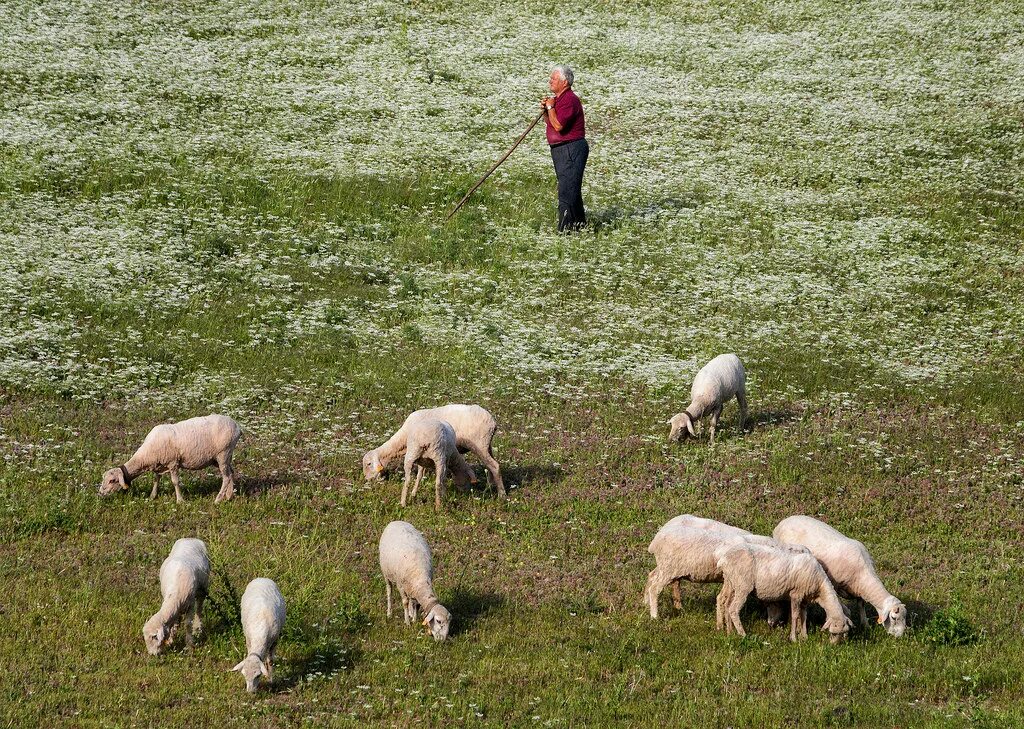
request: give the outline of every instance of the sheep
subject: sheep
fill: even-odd
[[[155,657],[172,644],[179,623],[184,622],[187,648],[192,646],[194,636],[202,631],[201,617],[203,603],[208,593],[210,564],[206,547],[203,541],[193,538],[183,538],[176,541],[160,569],[160,584],[163,601],[159,611],[150,617],[143,626],[143,635],[148,652]]]
[[[426,418],[433,418],[448,422],[455,431],[459,453],[473,452],[487,468],[488,476],[500,496],[506,497],[499,464],[493,456],[492,440],[498,426],[492,415],[485,409],[477,405],[450,404],[442,407],[417,410],[408,416],[400,429],[382,445],[364,454],[362,461],[364,476],[368,481],[377,478],[395,462],[402,457],[406,449],[407,430],[415,420]]]
[[[241,599],[241,617],[247,652],[247,656],[230,670],[240,672],[245,679],[247,692],[253,693],[257,691],[261,678],[265,676],[268,682],[273,681],[273,662],[276,646],[284,626],[286,615],[285,601],[275,582],[266,578],[255,578],[248,585]]]
[[[872,558],[862,543],[846,536],[823,522],[808,516],[797,515],[786,518],[776,526],[773,535],[781,541],[806,546],[821,564],[841,596],[856,601],[859,607],[860,622],[865,628],[869,625],[865,609],[865,602],[870,603],[877,611],[877,622],[884,625],[888,633],[897,638],[902,637],[906,629],[907,613],[906,606],[886,589],[876,573]]]
[[[459,489],[468,487],[469,483],[475,482],[475,475],[457,449],[455,432],[451,425],[446,422],[431,418],[421,418],[416,420],[406,428],[407,444],[404,459],[405,478],[400,502],[402,507],[406,507],[409,487],[414,464],[419,467],[414,487],[411,496],[415,498],[423,476],[425,465],[432,464],[435,470],[435,509],[440,511],[445,479],[450,474]]]
[[[747,414],[747,404],[745,388],[746,375],[743,365],[735,354],[722,354],[711,360],[696,374],[691,389],[691,402],[684,410],[667,421],[670,426],[669,441],[681,442],[688,435],[696,437],[695,423],[709,412],[711,416],[709,442],[713,444],[716,428],[724,405],[735,396],[739,406],[739,431],[743,430]]]
[[[673,603],[678,608],[682,607],[678,590],[679,581],[684,579],[697,583],[721,583],[723,578],[717,563],[724,549],[743,543],[763,544],[789,551],[808,553],[804,548],[782,545],[772,538],[755,535],[738,528],[690,515],[683,515],[673,519],[661,528],[647,548],[655,557],[657,567],[649,573],[644,592],[644,602],[649,607],[651,618],[658,619],[658,597],[666,585],[673,584]],[[724,529],[716,529],[713,525],[718,525]]]
[[[433,575],[431,550],[423,535],[410,523],[403,521],[391,521],[383,531],[379,544],[379,562],[386,584],[387,617],[392,617],[392,584],[396,587],[403,603],[405,624],[418,619],[418,611],[421,607],[425,613],[422,624],[428,628],[435,641],[442,641],[447,638],[452,618],[450,612],[439,602],[432,585]]]
[[[667,521],[656,533],[647,550],[652,554],[657,565],[647,576],[647,587],[644,591],[644,601],[650,608],[650,616],[657,618],[657,597],[667,585],[672,584],[672,604],[678,611],[683,605],[679,585],[682,580],[698,583],[722,583],[722,576],[715,566],[715,551],[724,544],[739,539],[754,543],[783,547],[774,540],[725,523],[688,514],[682,514]],[[808,552],[803,547],[786,547],[798,552]],[[712,535],[692,532],[711,531]]]
[[[235,492],[235,476],[232,464],[233,452],[242,432],[238,424],[230,417],[213,414],[175,423],[158,425],[151,430],[135,454],[121,466],[106,471],[99,489],[100,496],[107,496],[119,490],[127,490],[132,480],[143,472],[154,471],[154,480],[150,498],[156,498],[161,475],[167,471],[174,486],[177,503],[183,502],[178,473],[179,469],[197,470],[216,465],[222,477],[221,488],[215,499],[215,504],[231,499]]]
[[[722,552],[717,564],[724,578],[716,624],[720,631],[723,626],[730,634],[734,629],[741,637],[745,635],[739,613],[751,593],[763,600],[776,601],[788,598],[791,607],[790,640],[796,642],[798,638],[806,638],[806,604],[814,601],[826,611],[826,621],[823,629],[830,633],[830,642],[836,643],[847,635],[852,623],[847,616],[832,584],[819,563],[811,554],[793,552],[773,546],[740,541]]]

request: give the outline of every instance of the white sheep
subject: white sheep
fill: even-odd
[[[745,388],[746,375],[743,365],[735,354],[722,354],[709,361],[696,375],[691,388],[691,402],[682,412],[672,417],[667,423],[671,426],[669,440],[677,442],[683,440],[687,435],[696,436],[695,423],[707,414],[711,414],[709,442],[713,443],[716,428],[724,405],[735,396],[739,406],[739,428],[742,432],[747,415],[747,404]]]
[[[864,602],[870,603],[878,613],[877,623],[884,625],[887,631],[894,637],[901,637],[906,630],[907,612],[906,606],[886,589],[876,573],[872,558],[862,543],[846,536],[827,524],[812,517],[799,515],[786,518],[778,524],[772,535],[781,541],[806,546],[821,564],[841,596],[858,602],[861,623],[866,627],[868,623]]]
[[[457,487],[461,489],[467,488],[470,483],[475,481],[475,475],[457,449],[455,432],[451,425],[446,422],[431,418],[419,418],[405,429],[407,446],[404,457],[405,478],[400,503],[404,508],[407,503],[408,492],[414,465],[419,467],[411,497],[415,498],[423,475],[425,466],[432,465],[435,471],[435,509],[440,511],[445,481],[450,474]]]
[[[717,563],[723,577],[723,587],[720,594],[717,627],[731,633],[733,629],[741,636],[745,636],[739,613],[751,593],[765,601],[789,600],[791,610],[790,641],[806,637],[806,612],[808,602],[818,603],[826,612],[826,620],[823,630],[829,631],[831,643],[836,643],[847,634],[852,624],[846,614],[833,586],[818,561],[810,554],[793,552],[773,546],[741,541],[725,550]]]
[[[432,553],[426,539],[415,527],[404,521],[391,521],[383,531],[379,544],[379,562],[386,584],[387,617],[392,616],[392,584],[397,588],[403,604],[406,625],[418,619],[418,611],[421,607],[425,614],[422,624],[427,627],[436,641],[444,641],[447,637],[451,622],[451,614],[439,601],[433,589]]]
[[[241,617],[247,652],[247,656],[230,670],[241,672],[246,682],[246,692],[255,693],[263,676],[269,682],[273,680],[273,662],[275,650],[284,626],[286,615],[285,601],[275,582],[266,578],[256,578],[249,583],[241,599]]]
[[[156,499],[161,474],[168,473],[174,486],[177,502],[183,502],[178,473],[179,469],[194,470],[216,465],[222,477],[221,488],[215,499],[216,503],[232,498],[235,492],[234,472],[232,465],[233,452],[242,432],[238,424],[230,417],[213,414],[170,424],[161,424],[151,430],[138,450],[125,464],[107,471],[99,488],[99,495],[106,496],[120,490],[127,490],[132,480],[143,472],[152,471],[155,477],[150,498]]]
[[[497,426],[495,419],[487,410],[477,405],[450,404],[442,407],[417,410],[408,416],[400,429],[382,445],[364,454],[362,461],[364,475],[367,480],[377,478],[394,463],[403,457],[406,448],[407,430],[415,420],[426,418],[436,419],[449,423],[455,431],[459,453],[474,453],[486,467],[490,479],[500,496],[506,496],[499,465],[493,455],[492,442]]]
[[[149,618],[143,626],[143,635],[148,652],[152,655],[158,655],[173,642],[178,625],[184,621],[186,645],[191,648],[194,636],[202,631],[201,615],[203,603],[207,595],[209,583],[210,565],[206,547],[203,541],[193,538],[184,538],[176,541],[160,569],[160,584],[163,601],[159,611]]]
[[[651,617],[656,619],[658,615],[658,597],[667,585],[673,584],[673,602],[677,608],[682,607],[677,585],[684,579],[696,583],[721,583],[723,578],[717,562],[726,549],[741,543],[765,544],[781,549],[791,549],[786,545],[781,545],[772,538],[755,535],[735,527],[689,515],[683,515],[673,519],[660,529],[648,547],[648,551],[654,555],[657,567],[649,573],[644,592],[644,602],[649,608]],[[807,553],[805,549],[795,546],[792,551]],[[718,525],[724,529],[715,529],[713,525]]]

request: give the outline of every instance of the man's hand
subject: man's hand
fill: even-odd
[[[548,105],[553,105],[555,100],[553,97],[544,97],[540,103],[542,108],[546,109]]]

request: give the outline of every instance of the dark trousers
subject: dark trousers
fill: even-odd
[[[550,147],[557,180],[559,217],[558,218],[558,231],[562,232],[580,229],[587,223],[582,197],[582,180],[589,153],[589,146],[585,138]]]

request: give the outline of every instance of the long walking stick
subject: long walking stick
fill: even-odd
[[[450,220],[455,214],[467,201],[470,197],[483,183],[512,153],[545,115],[545,111],[542,110],[538,116],[530,125],[505,154],[483,175],[446,217],[444,222]]]

